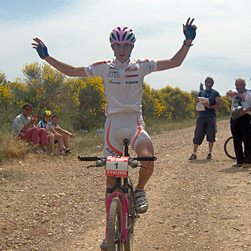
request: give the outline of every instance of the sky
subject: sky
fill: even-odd
[[[182,26],[189,16],[195,18],[194,24],[198,26],[197,33],[194,43],[182,65],[176,68],[150,74],[143,80],[156,90],[167,86],[178,87],[184,91],[198,90],[200,83],[204,83],[205,78],[210,75],[215,81],[214,89],[218,90],[223,97],[226,92],[234,87],[235,78],[242,77],[246,79],[247,88],[251,90],[251,62],[250,58],[251,50],[251,0],[245,0],[174,0],[94,0],[90,1],[86,0],[0,0],[0,73],[4,73],[9,81],[13,81],[17,78],[24,78],[22,71],[24,65],[36,62],[43,63],[31,45],[33,37],[40,37],[48,48],[49,54],[59,60],[74,66],[83,66],[94,62],[114,58],[109,42],[109,34],[112,29],[120,25],[128,26],[134,29],[137,40],[132,54],[132,58],[151,58],[159,60],[171,58],[181,48],[184,38]]]

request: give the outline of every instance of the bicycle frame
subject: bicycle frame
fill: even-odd
[[[110,194],[109,195],[106,201],[106,213],[107,211],[106,220],[106,241],[108,238],[108,234],[109,216],[111,203],[114,197],[119,197],[122,205],[122,209],[123,215],[122,220],[123,218],[122,227],[122,243],[125,243],[127,239],[127,231],[129,228],[129,221],[127,221],[127,217],[129,217],[128,206],[129,208],[129,202],[126,196],[127,193],[128,195],[128,174],[125,178],[123,176],[124,186],[122,186],[122,177],[116,177],[116,183],[114,187],[112,188],[107,188],[107,194]],[[123,142],[124,144],[124,156],[128,156],[129,157],[128,145],[129,141],[125,138]],[[136,219],[138,218],[138,214],[136,212]],[[117,191],[114,190],[119,190]]]
[[[101,167],[106,165],[106,175],[108,176],[115,177],[117,183],[111,188],[107,188],[106,211],[106,240],[108,244],[108,236],[110,236],[109,239],[111,238],[109,230],[109,226],[111,227],[114,222],[114,219],[110,213],[114,211],[112,204],[114,203],[114,198],[119,198],[120,204],[119,206],[121,214],[119,222],[121,222],[120,229],[120,235],[119,243],[122,243],[127,246],[131,239],[133,232],[133,227],[136,221],[139,216],[135,209],[135,199],[134,195],[133,186],[130,181],[131,181],[128,175],[128,167],[131,166],[132,168],[141,167],[146,167],[139,165],[137,161],[153,161],[157,159],[156,157],[129,157],[128,146],[129,140],[125,139],[123,140],[124,146],[124,157],[114,157],[110,156],[106,157],[82,157],[78,156],[79,161],[96,161],[96,165],[91,165],[87,167]],[[108,222],[111,217],[112,222]],[[126,248],[126,250],[131,250],[130,248]],[[131,206],[130,201],[133,201]],[[114,243],[116,242],[114,239]]]

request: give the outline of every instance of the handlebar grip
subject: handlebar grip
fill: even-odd
[[[81,161],[96,161],[101,159],[102,158],[94,157],[82,157],[78,156],[78,159]]]
[[[155,157],[135,157],[134,160],[141,161],[156,161],[157,159],[157,157],[153,156]]]

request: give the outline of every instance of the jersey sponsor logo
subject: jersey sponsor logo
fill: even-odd
[[[113,81],[113,79],[109,79],[109,84],[121,84],[121,82],[117,81]]]
[[[127,81],[126,84],[138,84],[138,81]]]
[[[120,74],[118,70],[119,69],[110,68],[108,73],[107,76],[107,77],[120,78]]]
[[[132,68],[132,67],[125,69],[125,72],[129,72],[128,71],[130,72],[133,71],[137,71],[139,69],[136,67]]]
[[[133,74],[135,75],[125,75],[125,78],[129,78],[138,77],[140,75],[137,74]]]

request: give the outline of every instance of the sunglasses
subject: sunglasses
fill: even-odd
[[[207,87],[211,88],[213,86],[211,85],[204,85]]]
[[[25,108],[26,111],[31,111],[31,109],[29,108]]]

